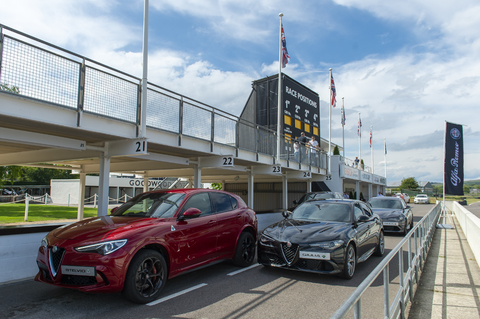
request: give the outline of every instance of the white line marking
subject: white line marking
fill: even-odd
[[[146,304],[148,306],[152,306],[163,302],[174,298],[181,295],[185,294],[189,292],[197,289],[207,285],[208,284],[204,283],[184,290],[179,292],[165,297],[151,302]]]
[[[261,266],[259,265],[261,264],[257,263],[255,264],[254,264],[248,267],[240,269],[240,270],[227,274],[227,276],[233,276],[235,275],[243,272],[249,270],[258,266]]]

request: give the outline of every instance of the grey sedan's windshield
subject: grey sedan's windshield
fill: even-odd
[[[134,198],[118,208],[110,215],[115,216],[125,216],[163,218],[171,217],[174,215],[185,196],[185,194],[179,193],[148,193],[146,194],[142,194]]]
[[[325,199],[342,198],[337,196],[333,193],[310,193],[303,196],[302,197],[299,201],[298,203],[300,204],[308,200],[315,199]]]
[[[398,200],[380,199],[372,199],[369,203],[371,204],[372,208],[378,208],[397,209],[402,209],[403,207],[402,203]]]
[[[349,205],[345,204],[337,203],[333,203],[318,201],[313,201],[304,203],[297,207],[293,212],[292,218],[297,220],[318,221],[345,222],[350,222],[351,218],[351,209]]]

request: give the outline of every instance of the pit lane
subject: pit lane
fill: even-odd
[[[354,278],[348,281],[334,276],[328,276],[255,266],[243,269],[237,268],[227,261],[203,269],[197,270],[169,280],[159,302],[149,305],[138,305],[128,302],[119,294],[101,294],[83,293],[73,290],[59,288],[29,280],[0,286],[0,318],[124,318],[307,318],[314,317],[329,318],[335,311],[379,262],[381,258],[373,256],[364,263],[358,264]],[[381,277],[375,283],[363,301],[363,315],[367,318],[383,318],[383,289]],[[411,204],[415,222],[419,221],[433,206]],[[385,238],[386,254],[399,243],[403,236],[386,234]],[[262,229],[275,219],[281,218],[280,213],[259,215],[259,224]],[[398,276],[398,269],[391,267],[391,278]]]

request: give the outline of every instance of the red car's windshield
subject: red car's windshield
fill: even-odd
[[[132,199],[111,213],[112,216],[124,216],[164,218],[173,217],[185,196],[183,193],[146,193],[137,196]]]

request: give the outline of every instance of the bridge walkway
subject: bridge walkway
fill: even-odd
[[[453,229],[437,229],[415,294],[414,301],[410,309],[408,319],[441,318],[459,318],[466,319],[480,318],[480,301],[479,297],[480,287],[480,269],[464,233],[456,217],[452,215],[445,223],[453,225]]]

